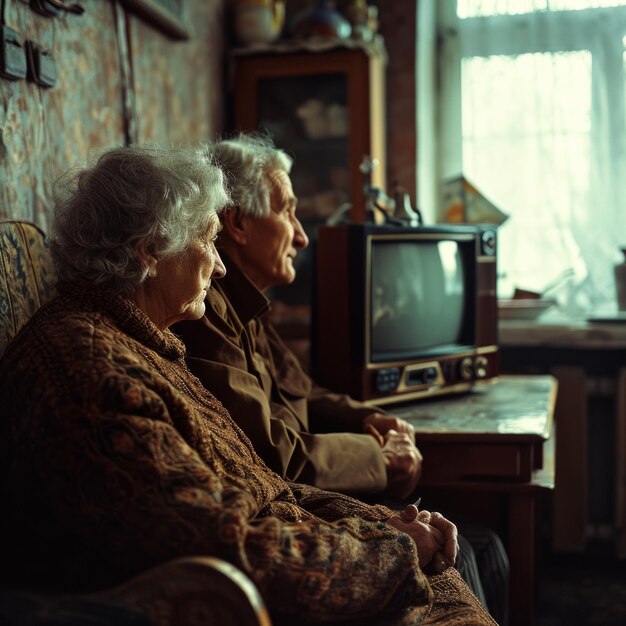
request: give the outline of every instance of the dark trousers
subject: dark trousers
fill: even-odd
[[[497,534],[489,529],[483,527],[467,524],[459,524],[459,553],[456,566],[461,576],[494,619],[501,626],[507,626],[508,622],[509,588],[509,561],[502,542]]]

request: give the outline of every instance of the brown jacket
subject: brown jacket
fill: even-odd
[[[374,410],[345,396],[333,393],[316,385],[303,370],[296,357],[282,341],[268,318],[269,301],[227,257],[223,255],[227,270],[226,276],[213,284],[207,296],[205,317],[197,322],[183,322],[172,328],[186,343],[189,367],[222,402],[253,443],[258,453],[271,468],[288,479],[315,485],[321,488],[351,493],[373,493],[383,491],[388,481],[381,448],[372,437],[362,433],[362,419]]]

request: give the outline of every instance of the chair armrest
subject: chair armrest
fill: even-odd
[[[250,579],[233,565],[215,557],[185,557],[161,564],[135,577],[118,587],[91,595],[95,599],[116,603],[145,613],[153,626],[205,626],[210,623],[222,626],[272,626],[270,618],[258,591]]]

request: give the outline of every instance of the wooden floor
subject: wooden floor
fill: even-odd
[[[535,606],[535,626],[621,626],[626,624],[626,561],[618,561],[611,557],[605,555],[601,549],[596,550],[590,549],[583,555],[562,555],[548,554],[541,559],[537,579],[538,585]]]

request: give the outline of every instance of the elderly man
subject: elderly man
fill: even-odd
[[[353,494],[383,493],[395,499],[407,498],[414,490],[420,475],[422,457],[414,442],[413,428],[405,422],[317,386],[303,370],[297,359],[281,340],[269,320],[269,301],[263,292],[272,287],[291,283],[295,279],[294,258],[298,250],[307,246],[308,240],[296,215],[296,201],[289,176],[292,160],[264,138],[241,136],[237,139],[218,143],[215,148],[217,160],[231,177],[233,204],[223,216],[220,250],[227,268],[227,276],[207,295],[207,311],[200,323],[179,325],[175,328],[187,345],[189,364],[196,375],[219,397],[252,441],[257,451],[269,466],[287,479]]]
[[[195,322],[183,322],[173,327],[186,344],[188,364],[194,373],[222,402],[252,442],[257,452],[272,469],[287,479],[352,494],[378,494],[401,501],[413,493],[420,477],[422,457],[415,445],[413,427],[398,418],[317,386],[276,332],[269,318],[270,303],[264,292],[274,286],[289,284],[295,279],[294,256],[309,243],[296,214],[296,201],[289,176],[293,161],[265,137],[243,135],[215,144],[214,157],[230,179],[232,203],[221,215],[220,253],[228,272],[207,294],[205,317]],[[489,559],[494,594],[506,613],[508,567],[505,554],[498,539],[479,533],[487,552],[495,552],[496,565]],[[471,547],[460,537],[462,574],[479,598],[487,604]]]

